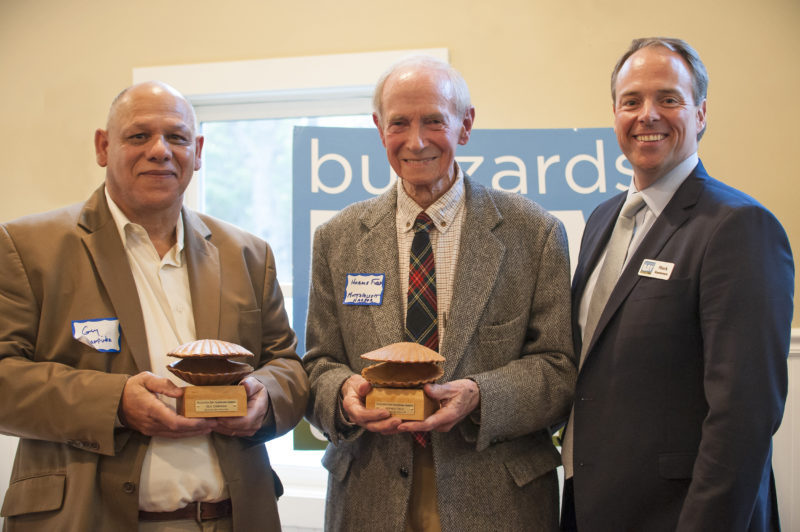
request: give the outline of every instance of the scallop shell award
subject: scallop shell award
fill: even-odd
[[[443,375],[443,368],[438,364],[446,360],[440,354],[420,344],[409,342],[398,342],[361,355],[361,358],[379,363],[364,368],[360,374],[374,387],[366,396],[366,407],[371,409],[378,408],[387,409],[391,414],[404,420],[423,420],[439,408],[439,404],[424,393],[422,386],[426,383],[431,383]]]
[[[241,417],[247,414],[247,397],[245,387],[238,384],[242,379],[253,371],[253,367],[246,363],[230,360],[232,358],[254,359],[254,354],[240,345],[219,340],[203,339],[180,345],[166,355],[181,359],[166,366],[168,370],[191,386],[185,387],[183,396],[177,399],[176,412],[182,416],[192,418],[221,417]]]

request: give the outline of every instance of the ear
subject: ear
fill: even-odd
[[[471,129],[472,129],[475,117],[475,107],[470,107],[465,114],[462,123],[462,128],[459,135],[458,143],[461,145],[466,145],[470,137]]]
[[[706,102],[705,98],[697,108],[697,129],[698,133],[704,130],[706,126]]]
[[[97,129],[95,133],[94,140],[97,164],[101,167],[106,167],[108,162],[108,156],[107,152],[108,146],[108,132],[105,130]]]
[[[201,153],[202,155],[202,150],[204,143],[204,136],[197,136],[195,139],[195,155],[194,170],[196,171],[201,168],[202,160]]]
[[[385,148],[386,145],[383,129],[381,125],[380,120],[376,112],[372,114],[373,121],[375,125],[378,130],[381,140],[382,143]]]

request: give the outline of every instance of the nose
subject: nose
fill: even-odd
[[[412,151],[420,151],[424,149],[426,145],[426,142],[423,129],[421,125],[415,125],[408,128],[408,133],[406,139],[406,148]]]
[[[160,161],[169,160],[171,157],[171,148],[165,137],[161,135],[155,135],[150,145],[148,152],[148,159]]]
[[[652,123],[660,118],[658,111],[657,106],[654,102],[648,99],[643,102],[640,110],[639,117],[639,121],[646,123]]]

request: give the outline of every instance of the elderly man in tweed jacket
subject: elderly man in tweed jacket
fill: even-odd
[[[504,529],[552,530],[557,529],[558,490],[555,471],[561,460],[551,441],[550,427],[567,416],[576,374],[571,344],[567,245],[562,224],[526,198],[486,189],[463,176],[455,160],[455,148],[468,142],[474,118],[465,82],[449,65],[426,58],[412,58],[396,65],[381,78],[376,89],[374,119],[392,166],[400,178],[396,187],[379,197],[350,206],[317,230],[315,237],[304,365],[310,375],[311,397],[307,417],[331,439],[322,463],[330,471],[325,525],[328,530],[478,530]],[[359,374],[366,364],[359,355],[404,339],[406,300],[413,221],[423,211],[433,220],[430,235],[436,269],[438,347],[445,360],[443,377],[424,391],[442,407],[422,422],[403,422],[384,409],[366,409],[364,399],[371,386]],[[367,305],[350,305],[344,300],[350,274],[384,274],[382,293]],[[411,433],[429,433],[428,444],[417,444]]]

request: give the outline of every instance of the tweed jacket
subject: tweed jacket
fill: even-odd
[[[569,267],[565,233],[559,221],[525,198],[484,188],[465,177],[465,214],[450,313],[440,353],[445,357],[443,382],[470,377],[480,386],[480,408],[447,433],[431,433],[441,522],[444,530],[536,529],[541,509],[557,511],[557,495],[541,490],[536,480],[557,468],[561,459],[551,440],[550,427],[568,416],[576,372],[571,343],[569,296]],[[311,395],[307,416],[330,440],[322,463],[330,472],[325,527],[330,530],[366,530],[380,522],[381,530],[403,530],[411,483],[412,443],[409,434],[386,436],[342,425],[339,395],[343,382],[366,365],[359,355],[403,339],[402,299],[406,281],[398,278],[398,255],[395,219],[397,192],[394,187],[382,196],[351,205],[315,232],[304,366],[310,374]],[[380,306],[350,306],[342,304],[347,273],[386,273],[384,295]]]
[[[138,527],[138,483],[148,437],[125,428],[114,428],[118,405],[127,376],[151,369],[142,313],[133,276],[101,186],[86,203],[0,225],[0,431],[20,438],[9,487],[1,510],[8,531],[136,531]],[[254,376],[264,384],[270,399],[269,413],[262,429],[250,439],[211,435],[233,503],[233,522],[236,530],[278,529],[279,525],[273,477],[263,442],[290,430],[300,420],[307,400],[308,382],[295,350],[296,338],[288,323],[271,250],[265,242],[229,225],[184,209],[185,247],[197,338],[217,338],[238,343],[256,354]],[[121,333],[119,352],[101,352],[74,339],[71,324],[74,320],[118,318]]]

